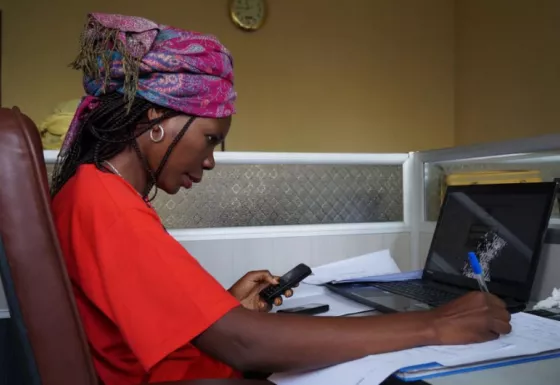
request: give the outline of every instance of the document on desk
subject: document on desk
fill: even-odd
[[[429,346],[370,356],[357,360],[314,371],[303,373],[279,373],[272,376],[268,379],[278,385],[319,385],[326,384],[349,385],[377,385],[384,381],[387,377],[401,369],[414,367],[425,364],[439,364],[437,371],[442,371],[442,367],[453,367],[490,361],[553,351],[560,351],[560,322],[524,313],[517,313],[512,316],[512,333],[496,340],[483,343],[452,346]]]
[[[497,340],[478,344],[470,345],[435,347],[428,347],[422,349],[437,349],[444,352],[446,355],[445,359],[437,362],[445,366],[452,366],[496,359],[536,354],[560,349],[560,322],[553,320],[525,313],[518,313],[511,316],[512,332],[508,335],[503,336]]]
[[[329,311],[316,315],[319,316],[341,316],[374,310],[370,307],[359,303],[339,296],[329,291],[326,287],[302,283],[299,287],[295,288],[293,297],[285,298],[281,306],[274,307],[273,312],[287,308],[302,306],[313,303],[329,304]]]
[[[273,374],[268,380],[278,385],[323,385],[327,384],[346,385],[378,385],[395,372],[401,368],[412,365],[418,365],[425,362],[425,357],[422,357],[422,353],[413,349],[399,352],[380,354],[374,356],[370,356],[357,360],[319,370],[300,373],[283,373]]]
[[[310,284],[320,285],[330,282],[388,274],[400,273],[400,269],[392,258],[389,249],[371,253],[360,256],[339,261],[312,268],[313,274],[305,279],[303,282]]]
[[[336,283],[357,283],[380,282],[390,282],[405,281],[410,280],[421,279],[423,270],[413,270],[400,273],[388,274],[372,276],[351,279],[339,280],[333,281]]]

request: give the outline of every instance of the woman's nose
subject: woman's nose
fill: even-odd
[[[203,167],[206,170],[212,170],[215,166],[215,160],[213,154],[213,152],[211,155],[204,160]]]

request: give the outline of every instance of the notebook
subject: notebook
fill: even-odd
[[[501,359],[485,361],[476,363],[453,366],[443,366],[436,363],[413,366],[401,369],[395,373],[395,377],[405,382],[409,382],[434,378],[457,374],[477,371],[502,367],[519,364],[555,358],[560,358],[560,350],[546,352],[530,355]]]

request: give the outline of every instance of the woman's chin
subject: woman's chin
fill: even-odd
[[[178,193],[180,190],[182,186],[183,188],[182,184],[178,183],[179,184],[168,185],[170,184],[164,184],[158,185],[158,188],[166,193],[170,195],[174,195]]]
[[[182,188],[190,189],[192,187],[193,183],[189,177],[186,176],[181,178],[174,183],[162,183],[158,184],[158,188],[166,192],[167,194],[172,195],[177,194],[180,190]]]

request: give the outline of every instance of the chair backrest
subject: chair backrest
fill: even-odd
[[[98,383],[83,330],[80,321],[51,215],[46,169],[39,133],[34,123],[17,109],[0,108],[0,271],[12,321],[15,325],[27,364],[28,383],[34,385],[97,385]]]

